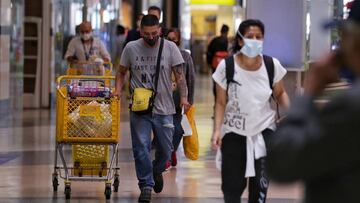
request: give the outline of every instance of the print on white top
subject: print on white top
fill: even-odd
[[[237,82],[230,82],[228,90],[228,100],[225,111],[224,122],[222,128],[222,135],[231,132],[246,136],[254,136],[260,133],[267,128],[273,128],[275,121],[276,112],[271,107],[269,101],[271,97],[272,91],[269,85],[269,80],[264,61],[261,66],[257,71],[248,71],[242,68],[235,62],[234,80]],[[226,74],[225,60],[222,60],[219,64],[215,72],[212,77],[219,86],[225,90],[227,89]],[[280,81],[285,75],[287,71],[276,58],[273,58],[274,64],[274,84]]]

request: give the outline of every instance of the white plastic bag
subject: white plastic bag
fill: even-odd
[[[105,137],[111,135],[112,125],[112,115],[110,112],[110,108],[109,104],[99,103],[96,101],[92,101],[84,106],[95,106],[99,107],[100,112],[96,115],[81,115],[80,109],[81,105],[79,106],[71,113],[68,116],[69,121],[75,126],[70,129],[70,136],[87,137]]]
[[[220,146],[217,150],[215,160],[216,167],[220,172],[221,170],[222,160],[222,156]]]
[[[182,107],[182,114],[181,125],[183,129],[184,133],[183,136],[191,136],[192,134],[192,129],[189,121],[185,113],[184,112],[184,107]]]

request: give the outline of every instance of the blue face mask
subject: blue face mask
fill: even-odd
[[[263,41],[259,40],[249,39],[245,38],[238,32],[239,35],[243,38],[244,42],[244,44],[240,51],[242,53],[247,56],[251,58],[253,58],[261,54],[262,54],[263,48]]]

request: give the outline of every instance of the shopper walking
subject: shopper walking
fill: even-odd
[[[185,77],[183,73],[183,67],[184,61],[178,47],[173,43],[160,37],[160,30],[159,21],[157,17],[153,15],[147,15],[142,18],[140,31],[142,38],[127,44],[121,57],[120,66],[116,75],[116,83],[117,94],[121,97],[121,90],[124,83],[124,79],[127,71],[131,72],[130,88],[132,96],[130,116],[130,122],[133,152],[135,161],[136,172],[139,183],[138,184],[141,191],[139,198],[139,202],[150,202],[152,188],[157,193],[161,192],[163,188],[163,178],[162,173],[165,169],[166,162],[170,160],[170,156],[173,149],[172,139],[174,131],[173,118],[175,111],[175,107],[172,96],[172,91],[171,74],[174,73],[180,93],[181,100],[180,105],[186,109],[190,108],[187,99],[188,96]],[[151,161],[151,133],[152,129],[157,138],[155,160]],[[146,105],[146,109],[138,110]]]
[[[262,54],[262,48],[265,31],[262,21],[249,19],[242,22],[237,31],[234,47],[234,55],[222,60],[213,75],[213,78],[216,84],[217,97],[215,107],[215,121],[212,142],[214,148],[221,147],[222,159],[221,173],[222,181],[222,189],[226,203],[237,203],[241,202],[241,196],[247,185],[247,181],[249,181],[249,203],[265,202],[269,183],[265,170],[266,157],[267,153],[265,140],[269,139],[275,128],[276,111],[270,107],[270,100],[273,96],[276,101],[282,106],[287,108],[289,105],[289,100],[284,88],[283,81],[286,71],[277,59]]]
[[[177,159],[176,152],[178,148],[182,138],[184,132],[181,126],[182,110],[180,104],[180,92],[175,83],[174,86],[173,97],[175,105],[176,110],[176,114],[174,114],[173,119],[175,129],[174,132],[173,143],[174,149],[171,156],[171,161],[167,165],[167,169],[171,166],[177,166]],[[184,72],[186,80],[188,91],[188,101],[192,106],[194,103],[195,78],[195,70],[192,58],[190,54],[185,50],[179,48],[182,56],[184,60]],[[173,42],[179,47],[181,43],[181,33],[179,29],[175,28],[170,28],[165,36],[168,40]]]

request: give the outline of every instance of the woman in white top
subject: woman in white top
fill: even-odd
[[[212,139],[213,148],[221,147],[222,159],[221,169],[222,177],[222,189],[226,203],[241,202],[241,196],[247,185],[247,180],[249,180],[249,202],[265,202],[268,185],[268,179],[265,173],[265,165],[266,149],[265,142],[275,129],[276,113],[271,107],[270,102],[272,94],[280,106],[287,108],[289,107],[289,99],[284,87],[283,81],[286,71],[277,59],[272,58],[273,79],[270,79],[267,68],[268,64],[265,65],[262,49],[265,28],[262,22],[258,20],[249,19],[241,23],[238,29],[233,50],[234,54],[231,59],[234,63],[234,69],[232,80],[227,81],[226,72],[230,70],[226,66],[225,60],[221,61],[212,77],[216,83],[217,97],[215,107],[215,116],[214,129]],[[272,88],[270,85],[272,81]]]

